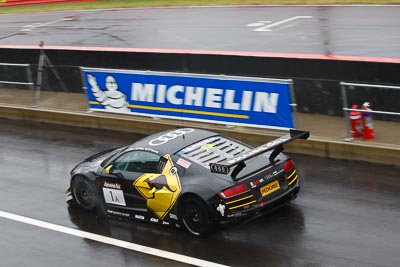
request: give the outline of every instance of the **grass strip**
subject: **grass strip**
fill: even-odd
[[[73,10],[102,9],[125,8],[152,7],[190,6],[205,6],[228,5],[252,5],[285,4],[289,5],[304,4],[316,5],[323,4],[341,4],[345,5],[358,4],[399,4],[400,0],[266,0],[262,1],[252,0],[241,0],[239,1],[231,0],[154,0],[100,0],[93,2],[74,2],[62,4],[59,3],[55,4],[44,4],[20,6],[8,7],[0,7],[0,14],[17,13],[46,12],[52,11]]]

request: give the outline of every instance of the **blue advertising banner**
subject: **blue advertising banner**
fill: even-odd
[[[100,69],[81,68],[89,103],[90,110],[133,114],[145,116],[217,123],[258,127],[294,128],[291,110],[290,81],[286,80],[276,80],[245,77],[172,73]]]

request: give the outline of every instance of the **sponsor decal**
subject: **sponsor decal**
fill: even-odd
[[[223,165],[216,163],[211,163],[209,164],[210,170],[213,173],[227,174],[231,171],[230,170],[229,166]]]
[[[199,148],[200,147],[204,146],[202,145],[208,145],[206,144],[211,143],[220,138],[219,136],[215,136],[206,139],[202,141],[189,146],[183,149],[178,152],[179,155],[183,155],[188,153]]]
[[[278,181],[276,180],[260,188],[260,191],[263,197],[276,191],[280,189],[280,186]]]
[[[156,154],[160,153],[158,152],[160,151],[150,148],[136,147],[132,149],[129,149],[133,151],[136,150],[147,151],[152,152]]]
[[[230,164],[234,164],[253,155],[269,149],[269,148],[279,144],[287,141],[291,139],[290,135],[287,135],[269,142],[263,145],[244,153],[239,156],[238,157],[227,160],[227,164],[232,165]]]
[[[177,164],[187,169],[191,166],[191,163],[189,161],[182,159],[184,158],[179,158],[177,162]]]
[[[199,106],[203,106],[207,108],[223,109],[241,111],[251,111],[271,113],[276,113],[279,99],[279,94],[277,93],[257,92],[247,91],[242,92],[241,99],[239,94],[236,90],[217,88],[205,88],[188,86],[174,85],[168,87],[163,84],[154,84],[148,83],[144,84],[140,83],[132,83],[131,98],[134,102],[145,102],[170,103],[176,105]]]
[[[105,203],[122,206],[126,206],[126,201],[125,203],[124,195],[122,190],[118,190],[116,189],[103,187],[103,193],[105,201]]]
[[[177,220],[178,220],[178,219],[177,215],[170,213],[169,215],[170,219]]]
[[[142,215],[140,215],[136,214],[135,216],[135,220],[136,219],[144,220],[146,218]]]
[[[116,81],[115,77],[111,75],[107,75],[105,79],[103,80],[105,89],[101,89],[98,84],[97,78],[94,75],[88,74],[86,76],[87,81],[90,86],[91,93],[97,102],[99,104],[103,105],[106,110],[114,112],[123,113],[127,113],[131,111],[128,107],[128,103],[127,98],[125,94],[119,90],[117,81]]]
[[[104,183],[104,187],[110,188],[117,189],[121,190],[121,184],[117,183],[112,183],[105,181]]]
[[[130,217],[130,214],[118,211],[108,209],[107,212],[108,213],[114,215],[125,217]]]
[[[253,188],[257,187],[257,185],[259,185],[264,182],[264,178],[262,178],[258,180],[253,182],[250,182],[250,186]]]
[[[228,218],[236,217],[234,218],[238,217],[241,217],[247,215],[247,213],[243,213],[240,212],[236,213],[235,213],[227,215]]]
[[[266,180],[268,180],[278,175],[284,171],[282,170],[278,171],[276,170],[271,173],[267,174],[264,178]]]
[[[174,166],[171,158],[169,154],[163,157],[167,159],[166,163],[161,173],[162,174],[148,173],[144,174],[137,179],[133,184],[135,188],[147,201],[147,208],[154,212],[157,217],[162,220],[168,213],[174,205],[181,191],[181,186],[179,176],[175,166]]]
[[[225,205],[224,205],[220,203],[217,207],[216,209],[221,213],[221,216],[224,216],[225,212]]]
[[[194,129],[188,128],[183,128],[185,129],[180,129],[169,132],[158,137],[154,139],[149,142],[149,145],[154,146],[162,145],[163,144],[167,143],[167,142],[176,138],[192,132],[194,131]]]
[[[293,128],[293,122],[291,110],[290,80],[267,79],[233,76],[207,75],[176,73],[145,72],[139,71],[81,68],[87,93],[88,101],[90,109],[113,112],[121,112],[144,116],[163,117],[196,121],[204,121],[214,123],[226,123],[232,125],[246,125],[264,127],[278,127]]]
[[[169,174],[170,172],[170,175],[174,176],[175,175],[179,172],[178,171],[176,167],[175,166],[171,168]]]

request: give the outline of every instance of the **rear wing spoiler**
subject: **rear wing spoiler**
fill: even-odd
[[[259,155],[269,151],[273,150],[269,158],[271,162],[283,151],[283,144],[290,142],[296,139],[308,139],[310,134],[308,131],[297,130],[295,129],[290,129],[289,134],[283,136],[260,146],[253,149],[230,159],[225,160],[219,163],[209,163],[210,171],[213,173],[228,174],[233,166],[236,166],[231,175],[232,177],[236,177],[239,172],[246,166],[244,162]]]

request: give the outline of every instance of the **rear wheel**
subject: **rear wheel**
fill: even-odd
[[[213,223],[210,217],[206,204],[200,199],[196,197],[189,197],[184,199],[182,203],[181,215],[182,221],[188,231],[194,235],[199,236],[206,236],[211,232],[213,227]]]
[[[98,197],[97,191],[93,183],[92,183],[87,179],[86,178],[81,176],[78,176],[73,179],[71,187],[72,193],[72,195],[77,204],[84,209],[89,211],[94,210],[98,207],[98,202],[99,195]]]

